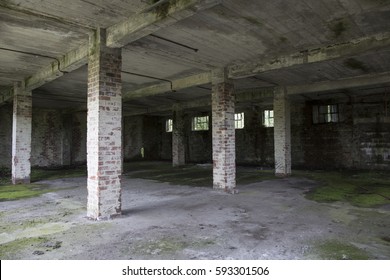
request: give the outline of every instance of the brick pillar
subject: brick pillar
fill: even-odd
[[[89,218],[99,220],[113,217],[121,214],[121,181],[122,159],[122,107],[121,84],[121,49],[114,48],[110,49],[105,46],[105,29],[98,29],[95,34],[90,37],[89,46],[88,81],[88,106],[87,129],[87,153],[88,175],[88,197],[87,214]]]
[[[275,158],[275,176],[287,176],[291,174],[291,146],[290,109],[290,103],[287,94],[286,89],[282,87],[275,88],[274,101],[274,136]]]
[[[14,83],[13,115],[12,140],[12,184],[30,183],[31,163],[30,165],[31,149],[32,114],[32,95],[31,91],[26,91],[23,82]]]
[[[235,103],[235,97],[233,81],[228,79],[226,69],[217,69],[212,72],[212,136],[213,158],[213,187],[217,189],[222,189],[230,193],[234,193],[236,185],[235,143],[235,127],[234,123]]]
[[[173,120],[172,143],[172,166],[178,166],[185,165],[185,121],[184,112],[179,105],[174,105],[173,110]]]

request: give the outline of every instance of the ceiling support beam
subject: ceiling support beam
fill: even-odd
[[[322,47],[315,49],[303,51],[288,55],[278,57],[268,61],[261,61],[241,64],[229,67],[229,77],[235,79],[249,77],[268,71],[291,67],[294,66],[328,61],[338,59],[347,58],[364,53],[390,47],[390,34],[384,33],[373,36],[360,38],[346,42]]]
[[[367,87],[377,85],[384,85],[389,84],[390,88],[390,72],[385,72],[372,75],[364,75],[356,77],[315,83],[302,85],[294,85],[285,87],[288,95],[294,95],[316,93],[335,90],[363,87]],[[262,88],[242,89],[236,90],[236,102],[239,103],[241,102],[258,101],[268,98],[273,98],[275,87],[268,87],[266,88]],[[146,114],[149,113],[170,112],[173,106],[165,105],[157,108],[140,109],[125,113],[126,116]],[[200,99],[181,103],[181,108],[186,109],[197,108],[211,106],[211,102],[209,97],[205,97]]]
[[[211,8],[221,3],[221,0],[172,0],[168,1],[160,0],[159,2],[152,6],[150,10],[130,17],[126,20],[111,26],[107,28],[107,46],[116,48],[123,47],[132,42],[142,38],[179,21],[194,15],[195,14],[200,11]]]
[[[315,93],[336,90],[353,88],[373,86],[383,84],[390,84],[390,72],[385,72],[383,73],[364,75],[356,77],[336,80],[330,81],[319,82],[310,84],[302,85],[286,86],[288,95],[302,94]]]
[[[123,94],[123,99],[126,100],[142,97],[152,96],[155,95],[167,92],[172,92],[191,87],[198,86],[206,84],[211,83],[211,72],[202,72],[204,73],[197,74],[190,76],[173,80],[170,82],[164,82],[153,85],[133,91],[129,92]]]
[[[325,62],[331,60],[347,58],[363,53],[390,47],[390,34],[381,34],[371,37],[366,37],[347,42],[300,52],[278,57],[268,61],[228,66],[229,74],[229,78],[236,79],[254,76],[261,73],[274,70],[283,69],[294,66],[302,65],[310,63],[316,63]],[[125,94],[127,99],[138,97],[150,96],[172,91],[168,82],[150,86],[131,92]],[[176,89],[173,85],[173,90],[183,89],[195,86],[199,86],[210,83],[210,72],[206,72],[180,79],[187,82],[182,84]],[[192,82],[190,80],[197,77],[209,77],[206,79],[196,79]],[[374,74],[372,77],[378,76]]]
[[[39,87],[43,85],[48,82],[52,81],[65,74],[69,72],[73,71],[86,64],[88,59],[88,46],[89,45],[85,44],[76,49],[71,51],[55,60],[49,65],[43,68],[33,75],[29,77],[25,80],[26,89],[30,91]]]

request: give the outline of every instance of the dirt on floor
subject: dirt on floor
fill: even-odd
[[[388,178],[382,178],[380,174],[370,180],[376,185],[381,184],[379,189],[371,188],[365,184],[366,191],[353,187],[355,182],[361,182],[357,174],[344,177],[335,173],[325,173],[299,172],[294,177],[274,179],[272,171],[251,167],[239,167],[237,173],[239,194],[231,195],[211,188],[211,165],[193,165],[173,169],[168,162],[141,162],[126,165],[122,186],[122,215],[115,219],[103,221],[91,221],[86,218],[87,181],[85,176],[72,178],[68,171],[65,178],[56,178],[46,179],[41,175],[34,184],[12,188],[4,185],[0,187],[0,259],[273,259],[390,259],[390,203],[388,199]],[[337,193],[337,197],[328,194],[324,195],[326,191]],[[367,195],[374,198],[359,197]]]

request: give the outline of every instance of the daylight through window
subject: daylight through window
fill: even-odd
[[[236,113],[235,116],[235,129],[243,129],[244,127],[244,113]]]
[[[272,110],[264,110],[263,119],[263,125],[266,127],[274,127],[274,111]]]
[[[209,116],[202,116],[200,117],[194,117],[192,120],[192,129],[193,131],[197,131],[208,130],[209,128]]]

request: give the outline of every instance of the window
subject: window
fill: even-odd
[[[167,119],[166,122],[166,132],[172,132],[173,130],[173,123],[172,119]]]
[[[236,113],[234,116],[235,125],[235,129],[243,129],[244,127],[244,113]]]
[[[263,119],[263,125],[266,127],[274,127],[274,111],[272,110],[264,110]]]
[[[193,131],[197,131],[208,130],[209,128],[209,116],[202,116],[200,117],[194,117],[192,120],[192,129]]]
[[[325,105],[313,106],[313,122],[314,124],[325,123],[335,123],[339,121],[339,107],[336,103],[336,105]]]

